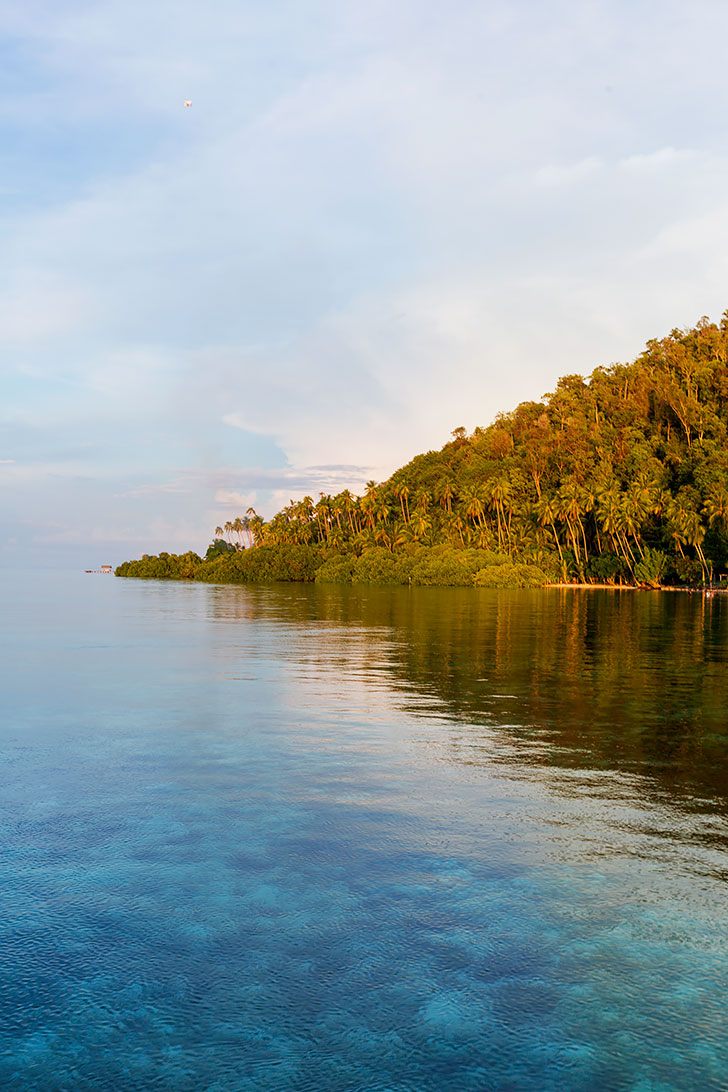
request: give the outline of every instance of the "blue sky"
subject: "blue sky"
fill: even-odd
[[[111,562],[160,547],[202,549],[215,525],[254,504],[267,515],[290,498],[382,478],[418,451],[441,446],[454,426],[483,424],[521,400],[540,397],[560,375],[635,356],[646,339],[728,308],[728,79],[724,73],[728,9],[722,2],[549,2],[294,2],[93,0],[0,0],[0,555]]]

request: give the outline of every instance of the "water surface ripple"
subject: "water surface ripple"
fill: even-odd
[[[310,587],[232,588],[34,574],[30,580],[3,577],[0,949],[0,1087],[23,1089],[557,1090],[719,1090],[727,1088],[728,602],[691,595]]]

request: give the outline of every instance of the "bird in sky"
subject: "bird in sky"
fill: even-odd
[[[187,99],[185,100],[184,101],[184,107],[187,108],[191,107],[192,103],[192,100]]]

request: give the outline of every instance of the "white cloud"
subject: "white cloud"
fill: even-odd
[[[246,511],[248,507],[254,506],[258,495],[254,492],[244,493],[235,490],[225,489],[217,489],[214,498],[216,503],[228,506],[237,506],[242,511]]]
[[[537,186],[554,187],[568,186],[582,182],[596,174],[603,165],[597,157],[591,156],[577,162],[568,164],[549,164],[538,168],[534,174],[533,179]]]
[[[252,429],[254,430],[254,423],[246,419],[242,413],[227,413],[221,418],[222,423],[230,427],[245,431]]]
[[[120,499],[147,497],[158,497],[162,495],[182,495],[189,494],[192,490],[190,481],[185,478],[170,482],[154,482],[143,484],[134,488],[126,490],[118,494]]]
[[[2,97],[0,121],[27,134],[7,160],[24,164],[17,204],[4,214],[0,339],[9,380],[2,414],[27,433],[21,448],[13,431],[3,445],[23,462],[2,477],[33,488],[37,511],[53,505],[62,480],[69,523],[92,535],[98,506],[123,504],[125,514],[104,513],[104,527],[151,535],[154,506],[165,513],[153,534],[203,527],[218,505],[236,505],[254,493],[263,508],[303,492],[331,491],[385,475],[417,451],[445,442],[453,426],[483,423],[523,398],[539,397],[562,374],[633,355],[647,337],[724,309],[728,246],[728,157],[721,120],[728,105],[722,56],[728,13],[700,0],[690,11],[669,0],[656,20],[652,6],[464,2],[453,10],[421,1],[260,5],[221,0],[213,12],[183,0],[144,6],[133,0],[94,4],[32,0],[23,8],[0,1],[0,13],[35,65],[27,92]],[[699,50],[702,60],[686,74],[684,58]],[[105,483],[108,499],[87,482]]]
[[[629,171],[658,171],[675,166],[679,166],[700,158],[692,149],[678,149],[671,147],[666,147],[650,152],[627,156],[621,160],[619,164],[620,168]]]
[[[4,294],[0,298],[0,342],[9,348],[19,345],[37,345],[74,331],[88,315],[89,300],[84,291],[77,286],[65,284],[63,278],[39,268],[24,268],[15,266],[11,268],[12,277]]]

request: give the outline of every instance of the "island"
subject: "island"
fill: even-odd
[[[383,482],[369,482],[360,497],[348,491],[293,501],[267,521],[251,508],[218,527],[204,558],[194,552],[145,556],[117,566],[116,576],[232,583],[289,581],[528,588],[558,583],[634,587],[710,587],[727,582],[728,560],[728,314],[718,324],[702,318],[694,327],[649,342],[635,362],[596,368],[588,378],[567,374],[543,400],[525,402],[470,433],[460,426],[441,450],[419,454]]]

